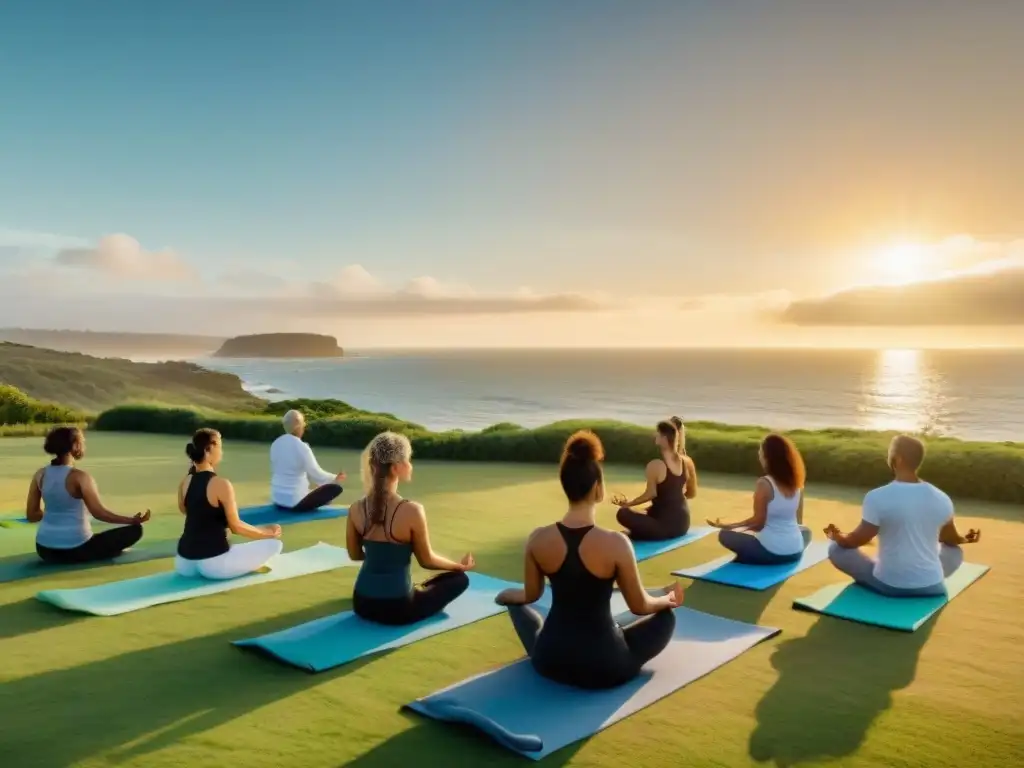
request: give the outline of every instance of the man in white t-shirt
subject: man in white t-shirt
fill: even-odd
[[[334,474],[326,471],[320,467],[310,446],[301,439],[306,426],[304,416],[299,410],[290,410],[282,417],[285,433],[273,442],[270,449],[272,503],[295,512],[308,512],[328,504],[340,495],[343,489],[341,484],[346,478],[345,471]],[[316,486],[311,492],[310,487],[311,482]]]
[[[915,438],[901,435],[894,438],[889,448],[888,463],[894,475],[893,482],[869,492],[864,498],[861,524],[853,531],[845,535],[832,523],[824,531],[831,541],[829,558],[833,565],[863,586],[888,597],[946,595],[944,581],[964,562],[961,545],[978,541],[981,531],[972,529],[964,537],[958,532],[954,520],[954,506],[948,495],[917,476],[925,455],[924,444]],[[879,546],[877,561],[859,549],[877,537]]]

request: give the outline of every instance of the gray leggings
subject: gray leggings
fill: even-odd
[[[795,562],[801,559],[803,552],[811,541],[812,534],[809,528],[801,525],[800,528],[803,539],[803,547],[800,552],[789,555],[780,555],[773,553],[766,549],[754,533],[735,530],[721,530],[718,537],[720,544],[735,553],[734,562],[751,565],[775,565]]]
[[[881,581],[874,576],[875,559],[858,549],[843,548],[833,542],[829,549],[829,559],[837,569],[854,579],[856,583],[877,593],[891,597],[909,597],[942,596],[946,594],[945,584],[941,583],[922,588],[906,589],[891,586]],[[945,579],[951,576],[962,564],[964,556],[961,548],[942,544],[939,555]]]

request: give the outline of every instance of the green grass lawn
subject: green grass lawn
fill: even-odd
[[[167,570],[169,559],[0,584],[0,764],[14,768],[80,766],[297,767],[526,765],[530,763],[480,736],[398,711],[402,703],[522,656],[510,624],[503,615],[313,676],[233,647],[229,641],[277,630],[349,607],[355,568],[262,585],[110,618],[81,617],[41,604],[32,597],[39,589],[85,586]],[[896,633],[791,610],[791,600],[838,580],[827,564],[820,565],[763,594],[698,583],[687,588],[687,606],[735,619],[781,628],[782,634],[643,711],[548,758],[543,764],[582,766],[690,766],[805,765],[1010,768],[1024,764],[1024,663],[1018,651],[1024,631],[1020,584],[1024,581],[1020,508],[966,502],[958,507],[963,523],[983,528],[983,542],[969,549],[969,559],[991,565],[993,570],[915,634]],[[553,466],[418,462],[407,495],[426,503],[435,547],[453,558],[472,550],[481,573],[520,580],[522,543],[532,527],[560,517],[564,507]],[[122,514],[153,509],[147,539],[172,538],[181,530],[174,489],[187,468],[182,438],[92,433],[84,466],[94,473],[107,504]],[[21,514],[30,476],[46,460],[37,437],[0,439],[0,510]],[[222,473],[233,480],[243,504],[266,501],[267,446],[228,442]],[[693,508],[696,518],[747,515],[752,481],[706,474]],[[812,487],[805,514],[817,532],[830,520],[848,528],[858,520],[858,492]],[[668,584],[671,569],[699,563],[723,554],[712,538],[640,564],[648,586]],[[344,545],[344,519],[285,527],[286,550],[322,541]],[[356,498],[357,454],[320,449],[322,465],[347,469],[354,480],[341,501]],[[32,529],[0,529],[0,558],[32,549]],[[611,490],[640,491],[641,471],[610,467]],[[606,506],[602,521],[613,526],[613,507]]]

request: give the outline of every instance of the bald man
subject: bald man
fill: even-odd
[[[310,446],[302,440],[306,425],[304,416],[299,410],[289,410],[282,419],[285,433],[273,442],[270,449],[272,502],[277,506],[297,513],[313,511],[328,504],[340,495],[343,489],[341,483],[346,479],[346,473],[333,474],[322,469],[318,463]],[[310,490],[311,483],[317,487]]]
[[[829,558],[833,565],[862,586],[884,595],[894,597],[938,596],[946,594],[944,581],[958,569],[964,560],[961,545],[979,541],[981,531],[972,529],[963,537],[955,526],[953,503],[948,495],[917,476],[925,456],[925,445],[916,438],[903,435],[894,438],[889,447],[888,464],[895,478],[890,484],[871,490],[864,498],[861,524],[853,531],[845,535],[832,523],[824,531],[831,541]],[[877,537],[879,543],[877,561],[859,549]]]

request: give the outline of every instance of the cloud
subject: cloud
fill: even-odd
[[[8,247],[29,250],[54,250],[85,247],[89,246],[89,241],[83,238],[58,234],[0,227],[0,247]]]
[[[57,265],[91,270],[126,279],[188,281],[196,279],[198,274],[195,268],[185,262],[173,250],[145,251],[137,240],[125,234],[113,234],[102,237],[94,247],[63,248],[53,259]]]
[[[408,281],[399,288],[390,288],[360,265],[349,265],[325,280],[302,282],[264,273],[242,270],[221,275],[218,281],[223,285],[246,290],[248,295],[221,299],[221,304],[227,303],[241,311],[251,311],[258,307],[267,312],[279,312],[294,316],[317,318],[364,316],[499,315],[520,313],[600,311],[611,308],[603,296],[572,293],[539,293],[524,287],[506,294],[482,294],[467,284],[440,280],[430,276],[421,276]]]
[[[685,298],[676,304],[676,309],[684,312],[707,311],[736,313],[737,312],[750,312],[759,313],[784,310],[791,303],[791,295],[788,291],[780,290],[775,290],[749,294],[711,294]]]
[[[1020,326],[1024,325],[1024,258],[1002,257],[940,279],[895,286],[868,287],[856,288],[820,298],[793,302],[780,316],[785,323],[803,326]]]

